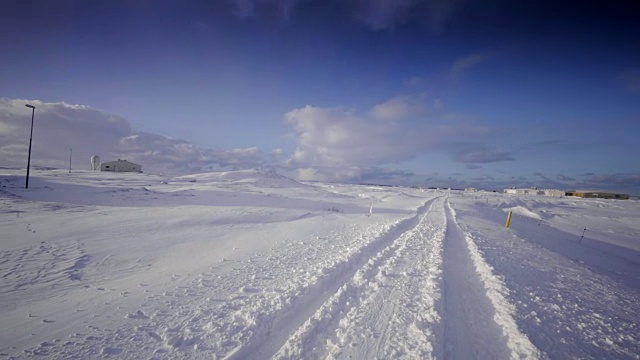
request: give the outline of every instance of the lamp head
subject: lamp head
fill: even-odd
[[[35,109],[35,106],[29,104],[25,104],[26,107],[30,108]]]

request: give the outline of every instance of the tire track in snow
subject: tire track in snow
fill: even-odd
[[[379,220],[344,226],[335,226],[329,222],[330,229],[323,229],[320,236],[303,237],[301,242],[297,237],[284,236],[271,249],[234,260],[225,260],[194,276],[174,273],[166,285],[146,288],[147,284],[140,284],[145,299],[140,303],[104,302],[114,310],[106,315],[110,325],[87,320],[87,330],[69,335],[67,341],[58,338],[24,349],[24,355],[46,355],[51,358],[94,358],[102,354],[113,354],[120,352],[118,358],[156,357],[181,359],[210,358],[226,358],[254,341],[258,330],[269,337],[274,322],[302,301],[309,299],[308,293],[336,276],[336,270],[344,270],[362,254],[363,249],[394,232],[401,221],[392,221],[384,217]],[[117,289],[97,288],[107,293]],[[126,320],[112,321],[118,317]],[[120,295],[127,298],[129,292]]]
[[[288,342],[298,329],[323,307],[326,302],[335,297],[346,299],[345,294],[341,289],[352,286],[349,282],[357,272],[373,262],[379,253],[395,243],[403,234],[415,228],[437,198],[432,198],[419,208],[416,215],[400,222],[382,236],[370,242],[360,250],[358,255],[353,257],[350,261],[338,264],[336,268],[316,285],[309,289],[305,295],[298,298],[295,304],[268,323],[264,323],[255,332],[252,341],[228,355],[225,359],[267,359],[274,356],[278,357],[287,356],[277,352],[284,345]],[[335,311],[340,312],[340,308],[334,308],[326,315],[330,317],[321,323],[330,322]],[[295,352],[306,352],[305,344]],[[369,272],[366,276],[374,276]]]
[[[457,224],[454,210],[447,201],[447,232],[444,245],[443,304],[444,333],[441,341],[444,345],[444,359],[476,358],[489,359],[524,358],[541,358],[540,352],[517,327],[513,314],[515,309],[507,300],[509,291],[493,273],[492,269],[484,260],[472,239],[466,236]]]
[[[287,358],[341,358],[374,359],[414,358],[427,359],[437,357],[441,350],[436,341],[436,333],[441,332],[441,319],[435,308],[440,296],[442,248],[446,225],[444,202],[442,198],[432,204],[428,212],[422,216],[418,225],[402,234],[395,242],[385,249],[355,274],[354,278],[346,285],[309,320],[290,341],[278,355]],[[322,318],[332,307],[340,309],[340,313],[328,318],[328,324],[323,324]]]

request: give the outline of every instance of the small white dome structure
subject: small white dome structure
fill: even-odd
[[[91,158],[92,171],[99,171],[101,166],[100,158],[98,155],[93,155]]]

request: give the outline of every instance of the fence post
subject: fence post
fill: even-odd
[[[586,226],[583,231],[582,235],[579,241],[580,244],[582,240],[586,231]]]

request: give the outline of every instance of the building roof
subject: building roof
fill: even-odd
[[[614,191],[602,190],[572,190],[569,192],[580,193],[593,193],[612,194],[625,194],[626,196],[626,193]]]
[[[108,162],[104,162],[101,164],[107,164],[124,163],[122,162],[127,163],[132,165],[141,166],[141,165],[124,160],[119,159],[117,160]]]

